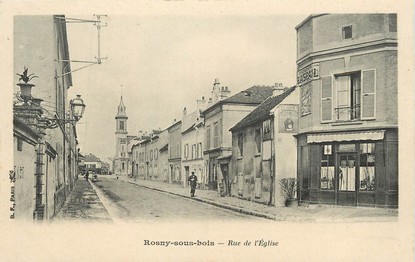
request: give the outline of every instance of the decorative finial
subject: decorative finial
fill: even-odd
[[[28,68],[26,67],[24,67],[24,70],[22,74],[18,74],[16,75],[20,76],[19,81],[21,80],[25,83],[27,83],[34,78],[39,77],[37,76],[33,73],[29,75],[28,74]]]

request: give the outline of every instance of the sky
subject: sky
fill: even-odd
[[[223,15],[201,16],[178,15],[150,16],[109,16],[102,19],[108,25],[101,30],[101,57],[108,57],[99,65],[94,65],[72,73],[73,85],[69,90],[69,98],[80,94],[86,105],[84,117],[76,125],[82,154],[92,153],[106,161],[115,155],[115,114],[122,94],[128,117],[128,135],[137,135],[140,130],[149,132],[153,129],[168,127],[176,119],[180,119],[185,106],[188,112],[195,111],[197,99],[210,97],[214,81],[217,77],[222,86],[226,86],[235,94],[254,85],[272,85],[278,82],[290,87],[296,83],[296,26],[309,15]],[[67,24],[70,59],[75,60],[93,60],[97,55],[97,29],[90,23]],[[66,17],[91,19],[95,17],[91,16],[66,15]],[[72,71],[86,64],[71,63]]]

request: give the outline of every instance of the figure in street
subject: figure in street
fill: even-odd
[[[197,175],[196,177],[193,171],[191,174],[191,176],[189,176],[188,180],[190,184],[191,189],[190,194],[191,197],[194,197],[195,196],[195,192],[197,183]]]
[[[87,180],[88,182],[89,172],[91,171],[87,171],[85,175],[86,182]]]

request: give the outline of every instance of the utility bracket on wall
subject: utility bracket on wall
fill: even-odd
[[[108,23],[104,23],[101,21],[101,17],[107,17],[107,15],[95,15],[95,14],[92,16],[96,17],[96,20],[92,20],[75,18],[55,17],[58,19],[64,22],[65,23],[93,23],[93,25],[97,27],[97,43],[98,45],[97,56],[94,57],[96,61],[76,60],[56,60],[54,61],[61,62],[82,63],[87,64],[76,69],[58,76],[55,77],[57,78],[62,77],[90,66],[97,64],[101,64],[103,59],[104,60],[108,58],[106,57],[101,57],[100,48],[100,31],[102,27],[106,27]]]

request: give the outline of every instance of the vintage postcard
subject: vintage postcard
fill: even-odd
[[[3,123],[0,133],[1,163],[1,261],[194,261],[413,261],[413,48],[413,11],[409,1],[395,3],[391,1],[335,3],[315,2],[214,1],[104,2],[99,3],[34,1],[11,3],[2,1],[0,67],[4,86],[1,90],[1,119]]]

